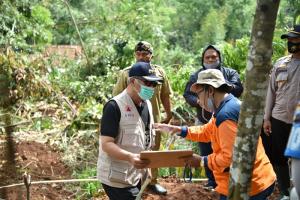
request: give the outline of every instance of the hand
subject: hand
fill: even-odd
[[[163,121],[162,119],[161,123],[166,124],[167,124],[171,121],[172,117],[172,113],[167,114],[167,116]]]
[[[272,131],[271,130],[271,124],[270,120],[264,120],[263,126],[264,132],[268,137],[270,135]]]
[[[187,157],[183,157],[180,159],[184,159],[184,161],[188,166],[195,167],[200,167],[201,160],[201,156],[197,155],[198,154],[193,154],[191,158],[191,156]]]
[[[149,160],[142,159],[144,160],[140,159],[140,155],[139,154],[135,154],[131,153],[133,154],[129,154],[129,161],[135,168],[139,169],[146,168],[147,164],[148,166],[150,162]]]
[[[180,132],[181,132],[181,128],[180,126],[176,126],[168,124],[154,123],[153,126],[154,129],[158,131],[167,132],[173,134]]]

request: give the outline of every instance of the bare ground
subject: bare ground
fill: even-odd
[[[27,141],[15,143],[15,147],[16,151],[15,156],[15,168],[13,164],[6,161],[4,136],[0,136],[0,181],[0,187],[6,185],[16,183],[23,183],[22,176],[25,171],[31,175],[31,181],[46,180],[70,179],[72,171],[61,160],[61,155],[46,144],[39,143],[32,141],[31,142]],[[146,190],[143,196],[143,200],[199,200],[197,199],[206,200],[218,200],[218,194],[214,192],[208,191],[203,188],[204,182],[194,183],[185,183],[175,178],[168,178],[158,181],[168,190],[168,194],[164,196],[156,195]],[[68,190],[65,184],[43,184],[39,185],[32,185],[30,188],[30,197],[34,200],[52,200],[75,199],[75,192]],[[0,189],[0,198],[9,200],[20,199],[26,199],[26,189],[23,185],[22,187],[15,187],[7,189]],[[95,200],[109,200],[101,190],[98,197],[92,198]],[[269,199],[273,200],[277,196],[278,192],[277,192]]]

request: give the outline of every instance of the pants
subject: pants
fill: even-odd
[[[207,156],[213,152],[211,147],[211,143],[209,143],[199,142],[198,145],[199,145],[200,153],[201,156]],[[211,186],[216,187],[216,183],[212,172],[206,165],[204,168],[205,169],[205,173],[208,179],[208,185]]]
[[[139,182],[137,186],[135,186],[124,188],[118,188],[109,186],[102,183],[103,188],[105,191],[110,200],[135,200],[141,188],[141,182]]]
[[[211,143],[198,142],[200,143],[197,144],[199,145],[200,153],[201,156],[207,156],[213,152],[211,145]],[[216,187],[217,183],[216,185],[215,179],[213,175],[213,173],[206,165],[205,167],[205,173],[208,179],[208,185],[211,186]],[[195,125],[203,125],[203,123],[201,122],[197,119],[196,118]]]
[[[274,189],[275,183],[273,183],[273,184],[263,191],[255,195],[250,197],[249,200],[267,200],[267,197],[271,195],[272,194]],[[220,200],[227,200],[227,197],[223,195],[220,195]]]
[[[261,135],[263,143],[266,153],[270,160],[273,166],[274,170],[276,174],[280,192],[284,195],[289,196],[290,180],[288,161],[287,157],[284,156],[284,152],[286,147],[289,136],[291,130],[292,124],[288,124],[284,122],[271,117],[271,131],[270,136],[268,136],[264,134]]]
[[[161,141],[161,133],[160,131],[156,131],[155,142],[155,146],[151,149],[155,151],[158,150],[159,150]],[[150,183],[151,185],[153,184],[157,184],[158,170],[158,168],[151,168],[151,172],[152,178]]]

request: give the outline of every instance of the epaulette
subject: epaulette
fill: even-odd
[[[288,55],[288,56],[283,57],[278,60],[277,62],[279,62],[284,61],[277,67],[280,68],[285,68],[290,61],[291,61],[292,57],[292,55]]]
[[[281,64],[277,66],[272,68],[270,71],[269,76],[271,76],[271,74],[274,70],[276,74],[276,77],[278,73],[282,71],[285,71],[286,69],[287,64],[291,61],[292,55],[288,55],[283,57],[282,57],[277,60],[276,63],[280,63]]]

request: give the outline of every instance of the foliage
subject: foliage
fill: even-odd
[[[254,13],[255,11],[256,1],[248,0],[227,0],[225,4],[225,8],[228,14],[225,24],[226,36],[226,41],[230,41],[242,38],[246,36],[250,36],[250,32]]]
[[[89,199],[95,196],[97,193],[102,187],[99,181],[95,182],[85,182],[80,184],[81,189],[83,190],[81,195],[80,193],[80,199]],[[79,179],[91,178],[95,177],[97,173],[97,169],[96,168],[92,168],[86,167],[86,168],[77,172],[74,172],[74,176]]]
[[[186,84],[191,74],[201,67],[201,53],[203,46],[209,43],[216,44],[221,50],[224,64],[237,70],[244,79],[251,24],[254,11],[255,1],[245,0],[212,1],[208,0],[163,0],[148,1],[142,0],[131,1],[119,0],[69,0],[71,11],[74,16],[91,62],[90,66],[82,59],[72,60],[62,59],[55,56],[45,59],[37,55],[36,47],[43,47],[47,44],[79,44],[79,39],[73,23],[66,6],[62,0],[2,0],[0,6],[0,46],[5,48],[11,46],[14,51],[8,51],[0,54],[0,77],[1,105],[6,101],[17,102],[16,115],[21,118],[30,119],[31,124],[26,127],[26,131],[32,131],[45,132],[50,130],[56,132],[54,139],[44,139],[64,152],[63,160],[76,169],[76,177],[80,178],[94,176],[95,171],[90,162],[95,163],[98,145],[98,128],[102,113],[103,106],[112,96],[112,89],[118,77],[118,70],[131,65],[134,61],[133,50],[137,40],[148,40],[154,47],[154,54],[153,63],[161,65],[165,70],[173,88],[172,104],[175,124],[192,124],[195,116],[195,110],[187,105],[182,95]],[[273,61],[286,54],[286,41],[280,39],[280,35],[293,25],[299,14],[299,1],[283,0],[278,17],[278,21],[273,43]],[[97,183],[88,183],[80,185],[84,191],[82,198],[92,198],[99,187]],[[197,143],[186,143],[178,139],[170,148],[174,149],[191,148],[198,153]],[[182,169],[164,168],[159,171],[162,176],[174,174],[182,177]],[[164,136],[161,149],[165,149],[169,137]],[[195,177],[201,177],[205,174],[199,170],[195,172]],[[21,50],[26,50],[33,54],[14,53]],[[45,114],[54,110],[55,117]],[[68,103],[63,99],[69,99]]]
[[[194,33],[194,39],[193,37],[194,42],[193,46],[195,51],[202,48],[202,47],[208,45],[206,44],[211,44],[218,43],[224,40],[226,32],[225,31],[225,23],[227,18],[227,14],[226,10],[222,8],[222,9],[217,10],[215,9],[211,9],[205,17],[204,16],[203,22],[201,25],[201,30]]]
[[[71,99],[83,104],[93,99],[102,104],[108,101],[112,96],[112,90],[118,75],[119,67],[111,67],[106,69],[105,75],[99,76],[94,75],[86,76],[87,65],[81,60],[73,61],[65,61],[67,62],[63,62],[58,66],[50,66],[49,71],[49,78],[54,88],[61,91],[66,95],[71,97]]]
[[[5,85],[3,89],[7,90],[6,98],[8,98],[11,103],[15,103],[17,101],[21,99],[25,99],[29,97],[33,97],[37,98],[44,97],[50,94],[52,88],[48,86],[46,81],[41,77],[44,69],[44,65],[43,60],[35,59],[30,60],[24,55],[15,53],[9,49],[4,53],[0,53],[1,77]]]
[[[238,71],[241,77],[241,80],[244,80],[246,63],[247,57],[248,48],[249,42],[249,38],[245,37],[244,38],[236,40],[234,45],[229,43],[224,43],[222,48],[223,58],[222,56],[224,65],[232,68]]]
[[[0,46],[11,46],[17,50],[31,50],[31,45],[38,45],[38,46],[50,43],[52,40],[52,34],[51,29],[53,25],[53,22],[51,18],[51,14],[47,8],[43,6],[44,2],[36,0],[30,1],[17,0],[15,1],[3,0],[0,4],[0,21],[2,22],[0,26],[0,35],[3,35],[0,40]]]
[[[287,27],[291,28],[294,24],[299,24],[299,20],[298,23],[297,22],[298,17],[299,19],[300,13],[300,1],[298,0],[283,0],[285,1],[281,1],[281,4],[279,8],[279,11],[277,19],[277,26],[282,28]]]

